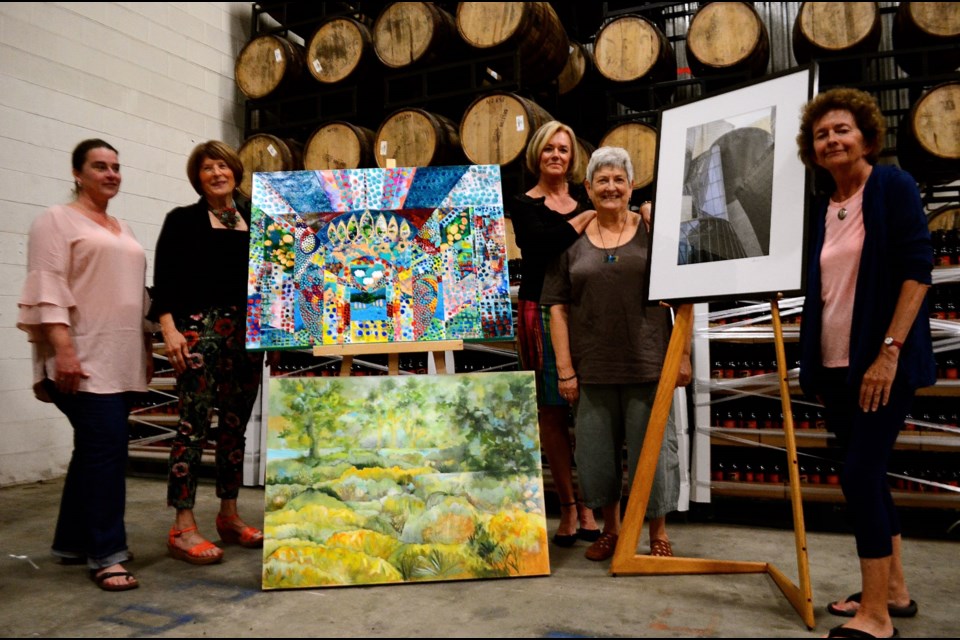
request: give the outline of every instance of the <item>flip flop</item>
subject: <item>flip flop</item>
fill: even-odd
[[[865,631],[840,625],[830,629],[827,636],[829,638],[846,638],[869,639],[877,638],[877,637]],[[899,631],[894,626],[893,633],[889,638],[896,638],[900,637]]]
[[[90,570],[90,577],[101,590],[114,592],[131,590],[140,587],[139,583],[133,575],[127,571],[107,572],[98,574],[96,570]],[[125,577],[129,579],[124,583],[117,585],[107,583],[106,581],[112,578],[118,577]]]
[[[888,612],[891,617],[907,618],[916,616],[918,612],[918,604],[912,599],[909,604],[905,606],[899,606],[891,604],[888,605]],[[833,615],[843,617],[854,617],[857,610],[845,610],[837,607],[831,602],[826,606],[827,611]],[[843,602],[855,602],[859,603],[863,592],[857,592],[847,597]]]

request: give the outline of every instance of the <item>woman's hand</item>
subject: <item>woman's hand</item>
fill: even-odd
[[[884,346],[875,360],[867,370],[861,383],[859,403],[863,411],[875,412],[881,405],[886,406],[889,400],[891,387],[897,371],[899,351],[895,352]]]
[[[58,390],[63,393],[73,394],[77,392],[81,380],[88,378],[89,374],[84,371],[77,355],[69,329],[66,324],[43,324],[42,328],[47,339],[53,347],[55,352],[54,373],[54,382]]]
[[[559,395],[570,404],[574,404],[577,400],[579,396],[579,386],[577,377],[573,376],[571,379],[558,382]]]
[[[649,234],[652,227],[652,205],[650,201],[645,201],[640,206],[639,211],[647,232]]]
[[[178,376],[188,368],[197,368],[202,364],[201,353],[191,353],[187,338],[177,329],[171,313],[160,314],[159,322],[164,340],[166,354],[171,365]]]
[[[186,339],[182,333],[175,329],[171,331],[164,330],[163,332],[166,354],[171,365],[177,375],[182,374],[187,368],[187,364],[192,356]]]
[[[57,349],[55,359],[55,382],[58,389],[61,393],[73,394],[77,392],[79,387],[80,381],[90,376],[84,371],[78,358],[72,347],[68,350]]]

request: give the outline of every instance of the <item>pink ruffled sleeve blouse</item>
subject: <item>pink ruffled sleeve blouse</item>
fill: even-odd
[[[42,329],[41,324],[64,324],[68,326],[81,367],[90,376],[80,381],[79,391],[104,394],[146,390],[146,352],[144,346],[146,299],[145,281],[146,265],[145,252],[126,223],[120,220],[121,232],[117,235],[66,205],[56,205],[43,212],[32,224],[28,243],[28,273],[19,302],[18,328],[26,331],[33,346],[34,388],[41,399],[47,399],[39,383],[45,378],[53,379],[55,374],[55,354]]]

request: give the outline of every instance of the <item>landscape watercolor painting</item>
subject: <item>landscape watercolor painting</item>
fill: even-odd
[[[506,233],[499,165],[466,165],[462,166],[331,170],[254,173],[252,190],[246,345],[250,350],[307,348],[318,345],[449,340],[487,340],[511,337],[513,332],[506,253]]]
[[[498,372],[448,375],[271,378],[268,391],[268,421],[262,588],[283,589],[549,575],[549,557],[533,372]]]

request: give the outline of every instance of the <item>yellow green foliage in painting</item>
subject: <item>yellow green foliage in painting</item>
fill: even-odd
[[[510,561],[504,565],[509,567],[511,575],[532,575],[549,574],[549,562],[547,536],[542,517],[519,510],[509,510],[494,514],[485,524],[492,538],[502,541],[502,545],[509,548],[512,553]]]
[[[384,512],[391,514],[401,514],[409,516],[410,514],[423,512],[425,506],[424,501],[414,495],[390,495],[381,499]]]
[[[462,544],[468,541],[475,531],[475,518],[470,515],[451,513],[442,513],[435,518],[433,522],[422,527],[421,532],[422,539],[426,543],[457,544]]]
[[[487,566],[463,545],[449,544],[408,544],[401,546],[389,560],[398,569],[405,581],[470,579],[480,577]]]
[[[401,495],[391,495],[381,498],[381,511],[378,519],[383,522],[385,527],[389,527],[389,531],[398,534],[403,531],[409,519],[423,513],[425,505],[421,499],[415,496],[405,494]],[[367,525],[371,527],[371,521],[367,520]],[[376,529],[382,530],[381,526]]]
[[[286,509],[266,514],[264,519],[265,537],[272,538],[298,537],[318,540],[323,539],[327,532],[355,529],[361,526],[363,519],[349,508],[334,499],[324,496],[338,506],[327,506],[323,504],[307,504],[298,509]]]
[[[387,478],[401,485],[409,484],[415,476],[426,474],[432,474],[437,473],[435,469],[428,467],[402,468],[397,466],[393,466],[388,468],[378,467],[370,467],[359,469],[352,467],[343,472],[340,479],[344,479],[350,476],[356,476],[367,479],[380,480]]]
[[[267,511],[275,511],[284,508],[288,502],[304,492],[307,487],[301,484],[270,484],[268,483],[265,488],[265,507]]]
[[[346,548],[330,548],[317,545],[310,547],[279,547],[264,561],[262,586],[266,589],[307,587],[333,585],[370,584],[402,581],[402,575],[385,560]]]
[[[543,526],[543,517],[516,509],[512,509],[499,512],[491,517],[486,525],[491,534],[495,539],[508,541],[513,545],[526,551],[537,551],[545,546],[546,540],[546,531]]]
[[[264,541],[263,554],[264,561],[271,556],[282,547],[291,550],[300,547],[315,547],[318,543],[309,539],[291,537],[280,539],[273,539],[265,537]]]
[[[441,494],[434,494],[427,498],[428,509],[416,515],[410,515],[402,532],[402,540],[409,543],[462,544],[469,540],[472,535],[478,515],[473,506],[464,497]]]
[[[396,539],[378,532],[366,530],[358,530],[346,532],[336,533],[328,538],[325,547],[330,548],[343,548],[364,553],[369,556],[387,559],[401,546],[400,542]]]
[[[332,482],[326,483],[323,486],[335,493],[340,499],[346,502],[360,502],[378,500],[385,496],[403,493],[401,486],[391,479],[387,478],[378,480],[374,479],[367,479],[353,475]]]

